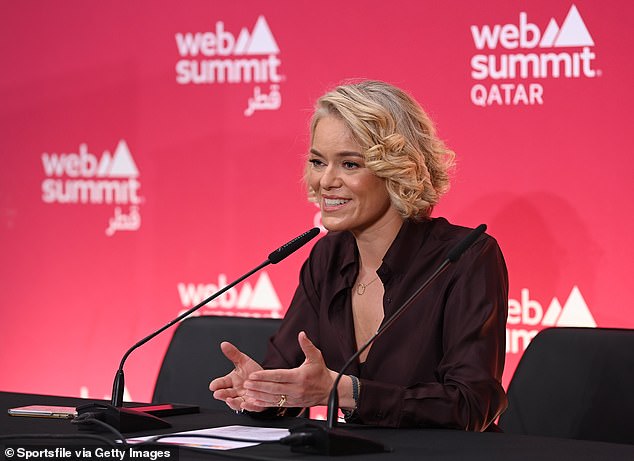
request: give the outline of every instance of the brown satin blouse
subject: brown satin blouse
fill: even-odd
[[[360,377],[361,387],[355,422],[392,427],[418,426],[455,428],[477,431],[485,430],[506,407],[506,397],[500,382],[504,365],[508,286],[507,272],[503,256],[495,239],[484,233],[463,255],[432,283],[389,329],[373,344],[363,365],[356,362],[345,372]],[[351,303],[351,294],[358,272],[358,253],[354,237],[348,232],[331,232],[316,243],[301,271],[299,285],[278,333],[271,339],[263,366],[267,368],[292,368],[300,365],[305,358],[297,342],[297,335],[302,329],[321,351],[329,369],[338,371],[356,350]],[[442,217],[421,222],[405,221],[377,272],[384,285],[384,319],[388,318],[437,268],[449,252],[471,229],[450,224]]]

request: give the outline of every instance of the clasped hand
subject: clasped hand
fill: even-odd
[[[325,364],[321,352],[308,338],[304,331],[298,333],[298,342],[305,356],[304,362],[298,368],[265,370],[255,361],[228,342],[221,343],[221,351],[233,363],[235,368],[228,375],[212,380],[209,386],[215,399],[222,400],[232,409],[259,412],[269,407],[308,407],[318,405],[326,405],[329,394],[336,376],[335,372],[328,369]]]

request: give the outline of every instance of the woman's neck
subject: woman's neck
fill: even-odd
[[[354,234],[360,258],[360,266],[370,271],[376,271],[381,265],[385,255],[395,239],[404,222],[403,218],[398,215],[392,219],[385,221],[375,228]]]

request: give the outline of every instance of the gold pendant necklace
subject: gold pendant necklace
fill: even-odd
[[[379,277],[378,276],[366,284],[360,282],[357,284],[356,291],[358,295],[363,295],[365,292],[367,287],[376,281]]]

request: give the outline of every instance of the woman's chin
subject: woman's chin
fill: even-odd
[[[348,225],[347,227],[345,223],[338,219],[326,218],[325,220],[322,215],[322,223],[323,227],[325,227],[327,231],[331,231],[332,232],[348,230]]]

